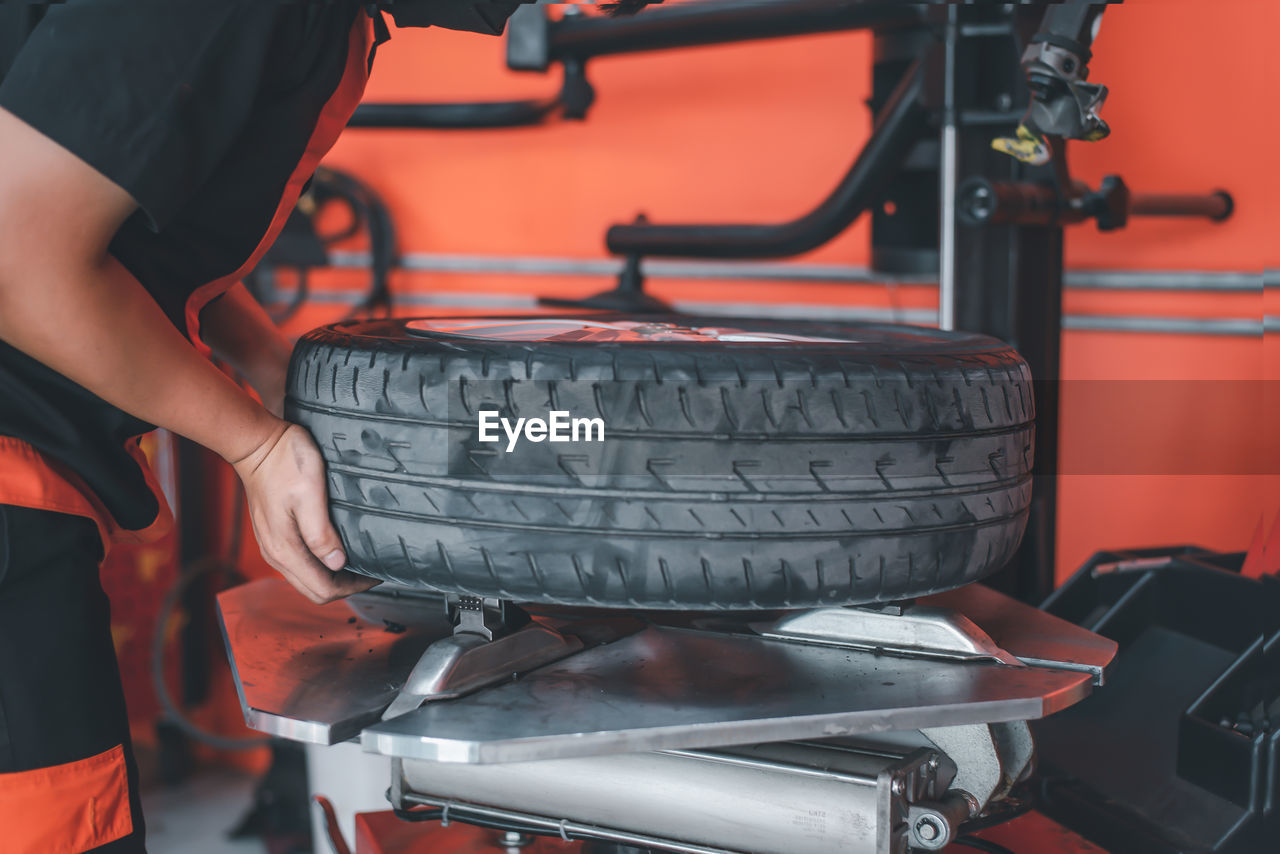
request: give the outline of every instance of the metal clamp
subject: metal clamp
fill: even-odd
[[[1025,666],[1017,658],[1002,649],[968,617],[949,609],[926,606],[911,606],[903,609],[877,610],[849,607],[816,609],[783,618],[760,633],[765,637],[922,657],[969,660],[989,660],[1012,666]]]
[[[521,673],[565,657],[585,647],[579,638],[561,633],[544,625],[532,623],[510,634],[494,637],[494,628],[484,620],[484,611],[469,608],[458,611],[461,616],[455,634],[437,641],[427,648],[413,669],[400,692],[382,715],[382,720],[389,720],[418,708],[425,701],[455,698],[512,678]]]

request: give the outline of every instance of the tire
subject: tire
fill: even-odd
[[[467,325],[488,324],[507,337],[531,336],[529,317],[419,321],[432,329],[415,330],[407,320],[347,321],[311,332],[297,344],[288,377],[287,418],[308,427],[327,459],[332,513],[354,571],[401,584],[528,603],[647,609],[778,609],[907,599],[967,584],[1000,569],[1019,545],[1030,504],[1033,433],[1030,371],[1009,346],[986,337],[907,326],[676,317],[659,318],[680,325],[673,337],[652,319],[608,316],[608,323],[643,327],[587,335],[624,340],[507,340]],[[515,420],[558,410],[603,421],[605,441],[481,443],[476,422],[485,408]]]

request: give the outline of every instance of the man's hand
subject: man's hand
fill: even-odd
[[[340,539],[329,520],[323,458],[309,434],[300,426],[281,421],[277,430],[249,455],[233,464],[245,487],[253,526],[264,559],[296,588],[314,602],[323,604],[375,586],[379,581],[343,569],[347,561]]]

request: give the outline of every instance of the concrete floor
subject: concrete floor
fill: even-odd
[[[246,812],[252,802],[254,779],[248,775],[225,769],[208,769],[199,772],[179,786],[168,788],[156,787],[143,792],[142,800],[147,826],[147,845],[149,854],[266,854],[266,847],[258,840],[231,841],[227,837],[228,832]]]

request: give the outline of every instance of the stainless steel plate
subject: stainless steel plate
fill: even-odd
[[[1073,704],[1091,692],[1093,678],[1089,672],[881,655],[871,652],[743,636],[653,627],[629,638],[576,655],[533,672],[522,679],[455,700],[432,703],[400,717],[368,726],[360,738],[366,750],[387,755],[444,762],[499,763],[669,749],[747,744],[976,723],[1036,719]]]
[[[440,600],[370,594],[323,606],[311,604],[281,579],[269,577],[219,593],[218,602],[225,643],[248,727],[296,741],[331,744],[357,736],[364,725],[376,721],[395,695],[415,663],[430,643],[453,632]]]
[[[901,655],[754,636],[744,623],[716,621],[707,629],[653,625],[623,640],[590,649],[501,685],[452,700],[437,701],[389,721],[377,722],[430,642],[452,634],[440,601],[365,595],[349,604],[312,605],[278,578],[260,580],[219,594],[219,604],[228,650],[248,726],[289,739],[328,744],[360,735],[367,750],[395,756],[450,762],[490,763],[830,737],[849,734],[1039,718],[1079,701],[1101,680],[1116,644],[979,585],[921,599],[920,605],[953,609],[967,616],[1000,647],[1028,666]],[[384,619],[405,630],[388,632]]]

